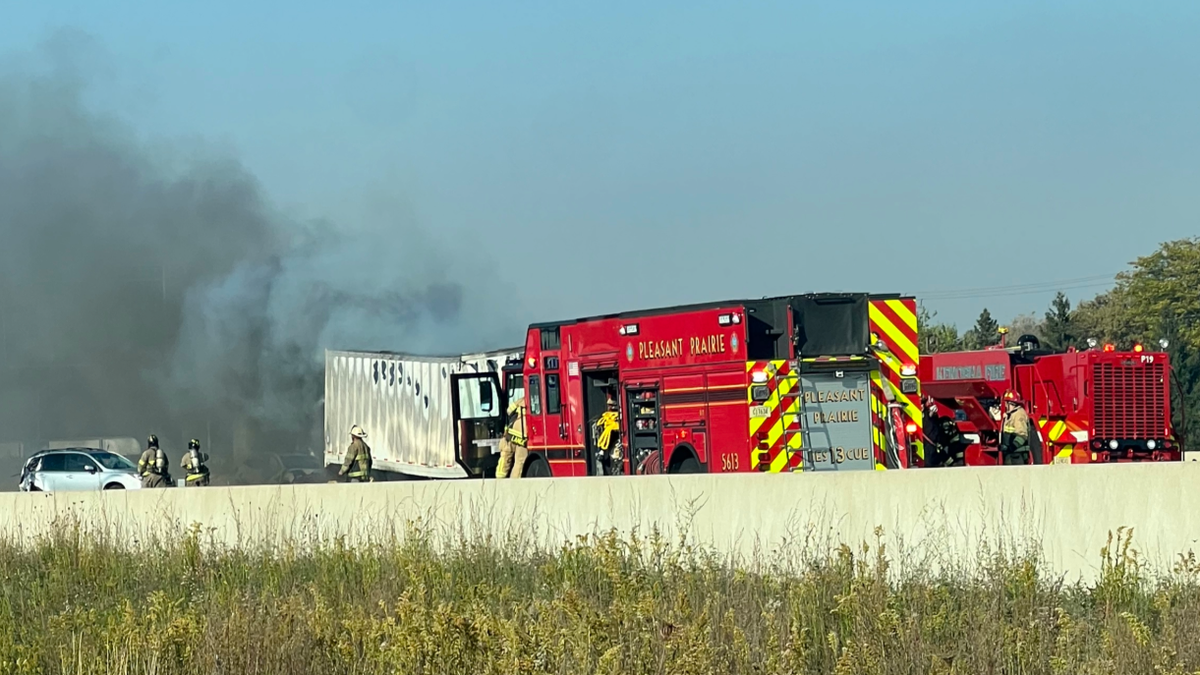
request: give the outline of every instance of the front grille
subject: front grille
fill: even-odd
[[[1166,423],[1165,365],[1160,363],[1129,365],[1110,362],[1094,364],[1093,369],[1093,422],[1092,437],[1100,439],[1119,439],[1124,440],[1160,438],[1164,435]]]

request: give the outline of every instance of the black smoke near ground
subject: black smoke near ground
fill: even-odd
[[[0,71],[0,442],[24,442],[29,449],[49,440],[158,435],[177,451],[190,436],[209,439],[218,474],[222,457],[229,459],[227,475],[261,479],[235,467],[231,458],[318,448],[324,347],[446,352],[490,347],[489,341],[512,342],[519,329],[499,319],[494,298],[474,285],[457,282],[451,261],[410,228],[383,221],[350,229],[327,223],[294,223],[277,215],[254,177],[234,158],[153,146],[119,121],[93,111],[87,103],[93,50],[81,51],[86,39],[71,33],[48,41],[34,54],[4,62]]]

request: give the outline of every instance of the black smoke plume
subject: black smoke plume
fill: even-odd
[[[380,222],[345,228],[332,223],[294,223],[276,212],[253,175],[234,157],[149,142],[120,121],[94,111],[87,103],[97,48],[83,36],[67,32],[45,42],[34,54],[6,60],[0,73],[0,442],[24,442],[28,451],[49,440],[158,435],[178,452],[188,437],[208,439],[219,475],[221,458],[318,448],[323,348],[450,352],[512,343],[520,328],[496,310],[495,280],[483,276],[463,284],[452,255],[441,252],[407,224]],[[227,477],[251,476],[228,461]]]

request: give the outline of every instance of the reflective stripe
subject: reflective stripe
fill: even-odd
[[[505,429],[505,435],[510,438],[512,442],[518,445],[526,446],[527,440],[524,407],[520,407]]]

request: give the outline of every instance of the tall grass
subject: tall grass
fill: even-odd
[[[989,550],[968,564],[935,572],[891,554],[881,538],[856,549],[841,547],[804,553],[804,559],[763,559],[742,567],[682,542],[609,533],[579,539],[550,552],[508,541],[468,540],[437,546],[417,528],[393,538],[351,548],[341,540],[249,550],[211,546],[197,527],[179,541],[132,545],[70,527],[36,543],[0,542],[0,671],[7,673],[506,673],[780,673],[1122,673],[1188,673],[1200,670],[1200,563],[1184,556],[1173,573],[1152,579],[1142,567],[1127,532],[1118,531],[1099,555],[1100,579],[1091,586],[1068,585],[1046,574],[1034,554]]]

